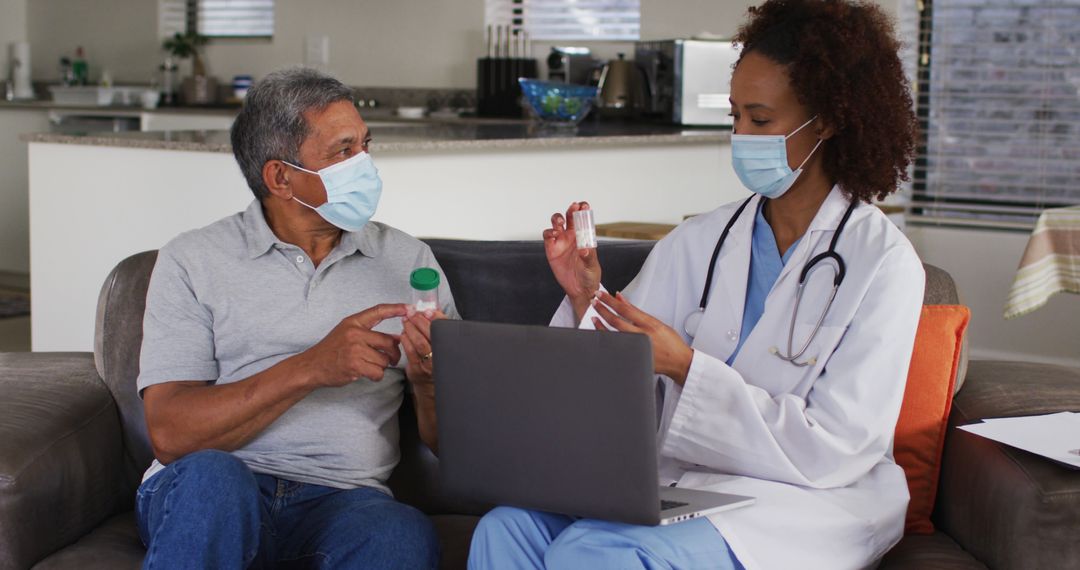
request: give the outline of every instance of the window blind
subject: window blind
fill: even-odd
[[[918,21],[915,95],[921,138],[911,184],[911,221],[994,227],[1031,228],[1043,208],[1080,204],[1080,0],[914,0]]]
[[[272,37],[274,26],[274,0],[159,0],[159,27],[162,38],[189,31],[196,31],[200,34],[210,37]]]
[[[486,0],[485,24],[493,26],[510,26],[515,32],[525,30],[533,40],[614,40],[631,41],[640,39],[640,0]]]

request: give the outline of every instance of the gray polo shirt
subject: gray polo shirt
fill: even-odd
[[[429,248],[420,241],[386,225],[370,221],[360,232],[347,232],[317,269],[300,247],[280,241],[266,223],[259,201],[254,201],[246,210],[203,228],[182,234],[161,248],[148,289],[138,389],[165,382],[205,380],[223,384],[243,380],[313,346],[347,316],[381,303],[410,303],[409,273],[415,268],[427,266],[441,270]],[[292,480],[340,488],[367,486],[387,490],[385,483],[399,459],[397,413],[403,396],[405,358],[396,367],[388,369],[380,383],[362,379],[344,387],[318,389],[292,407],[247,445],[233,452],[254,471]],[[445,278],[439,289],[440,304],[447,316],[458,317]],[[401,320],[391,318],[374,329],[385,333],[401,333]],[[162,467],[156,461],[146,474],[147,478]]]

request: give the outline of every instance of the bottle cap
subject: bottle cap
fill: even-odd
[[[440,277],[439,272],[432,268],[424,267],[413,271],[410,276],[410,283],[412,287],[417,290],[424,291],[435,289],[440,285]]]

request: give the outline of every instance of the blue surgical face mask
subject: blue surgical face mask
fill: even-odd
[[[316,208],[294,197],[293,199],[316,212],[331,224],[345,231],[360,231],[370,219],[376,210],[381,195],[382,183],[369,153],[364,152],[315,172],[290,163],[286,161],[282,162],[301,171],[319,176],[324,186],[327,196],[327,202]]]
[[[772,199],[778,198],[788,191],[802,172],[802,168],[822,143],[821,139],[795,171],[790,168],[787,156],[786,140],[800,131],[815,120],[815,116],[787,136],[779,135],[743,135],[735,134],[731,135],[732,162],[735,172],[746,188],[767,198]]]

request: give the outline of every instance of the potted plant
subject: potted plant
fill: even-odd
[[[182,91],[184,102],[188,104],[206,104],[213,103],[216,98],[217,87],[216,80],[207,74],[204,62],[200,53],[200,47],[207,43],[207,37],[198,33],[189,31],[184,33],[177,33],[163,42],[163,48],[173,57],[180,60],[189,58],[193,59],[192,76],[183,80]]]

